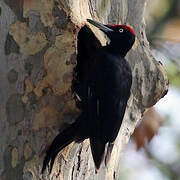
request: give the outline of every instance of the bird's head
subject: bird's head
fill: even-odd
[[[114,49],[115,48],[116,48],[122,51],[123,55],[127,55],[126,54],[132,47],[135,41],[135,34],[134,30],[130,27],[126,25],[105,25],[100,23],[93,20],[87,19],[87,21],[98,28],[105,33],[110,40],[110,45],[112,45]]]

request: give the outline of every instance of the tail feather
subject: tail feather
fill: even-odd
[[[58,153],[57,151],[56,153],[54,153],[52,154],[49,168],[49,172],[51,173],[55,159]]]
[[[92,138],[90,138],[91,151],[92,153],[93,158],[96,168],[97,171],[99,169],[101,164],[104,157],[105,147],[106,143],[105,143],[100,140]]]
[[[50,168],[50,172],[51,172],[54,162],[55,159],[59,151],[61,151],[61,150],[72,142],[74,141],[75,137],[75,127],[76,126],[72,125],[70,127],[66,129],[62,132],[57,135],[50,146],[46,153],[46,155],[43,162],[42,173],[42,175],[47,166],[50,161],[51,161]]]
[[[67,143],[62,146],[61,147],[61,148],[56,151],[52,153],[50,162],[49,171],[51,173],[55,159],[58,154],[60,151],[61,150],[72,142],[73,142],[74,139],[73,138],[71,139],[70,140],[66,142]]]
[[[107,151],[105,157],[105,166],[107,167],[108,162],[110,161],[111,155],[113,148],[114,144],[109,142],[107,149]]]

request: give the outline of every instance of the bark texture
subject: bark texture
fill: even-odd
[[[135,128],[136,124],[141,117],[145,109],[152,106],[162,97],[166,94],[168,87],[168,80],[162,64],[154,59],[149,48],[145,33],[144,13],[147,0],[129,0],[125,1],[121,0],[53,0],[0,0],[0,102],[0,139],[1,143],[0,150],[0,179],[5,180],[17,179],[32,180],[46,179],[59,180],[70,180],[118,179],[118,169],[121,165],[117,163],[122,155],[123,150]],[[46,149],[58,132],[59,128],[61,129],[73,122],[80,112],[76,107],[71,92],[71,82],[73,77],[72,73],[76,62],[77,47],[77,34],[81,27],[86,24],[95,34],[103,45],[106,41],[103,34],[86,22],[87,18],[94,19],[105,23],[116,24],[126,23],[134,28],[137,36],[133,50],[128,54],[127,58],[132,68],[133,78],[132,94],[130,98],[124,120],[113,150],[110,162],[106,169],[103,165],[98,174],[95,173],[88,140],[80,144],[71,144],[60,153],[57,158],[51,175],[46,174],[43,178],[40,173],[42,162]]]

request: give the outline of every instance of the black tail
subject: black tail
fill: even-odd
[[[109,143],[107,149],[107,151],[105,157],[105,165],[107,168],[107,165],[110,159],[112,151],[114,144],[110,142]]]
[[[96,168],[97,171],[100,167],[102,161],[104,157],[105,146],[106,144],[101,141],[97,139],[94,139],[90,138],[90,140],[91,150],[94,161]]]
[[[57,155],[61,150],[72,142],[74,141],[75,137],[76,127],[76,123],[75,123],[73,124],[69,127],[57,135],[50,146],[46,153],[46,155],[43,162],[42,173],[43,173],[47,166],[50,161],[51,161],[50,166],[50,170],[49,168],[50,174],[54,163],[54,161]]]

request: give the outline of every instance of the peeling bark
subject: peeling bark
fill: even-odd
[[[117,179],[118,169],[121,165],[118,163],[124,148],[133,132],[137,122],[140,120],[145,109],[152,106],[167,93],[168,85],[168,80],[164,69],[161,63],[155,60],[151,53],[148,42],[146,38],[144,16],[146,0],[136,0],[132,1],[114,0],[110,1],[102,0],[60,0],[33,0],[15,1],[15,4],[8,0],[0,0],[0,58],[1,62],[0,71],[0,124],[1,122],[0,131],[1,142],[0,151],[0,179],[4,180],[11,179],[35,179],[63,179],[68,180],[83,179],[87,180],[100,179]],[[94,27],[86,22],[86,18],[95,19],[104,23],[115,24],[126,23],[134,28],[137,36],[135,44],[127,57],[132,69],[133,77],[132,93],[119,135],[115,143],[110,161],[107,169],[103,164],[99,172],[95,175],[94,165],[92,160],[88,139],[80,144],[73,143],[60,152],[54,166],[53,171],[50,175],[41,176],[40,172],[45,151],[52,141],[60,129],[64,128],[75,120],[79,113],[72,96],[71,91],[71,83],[73,76],[77,51],[77,36],[81,27],[86,24],[92,31],[103,45],[106,41],[104,35]]]

